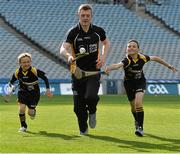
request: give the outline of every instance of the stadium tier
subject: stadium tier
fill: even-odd
[[[51,79],[55,79],[59,78],[63,79],[64,78],[70,78],[70,76],[68,70],[67,70],[45,56],[24,43],[18,39],[10,33],[6,31],[1,27],[0,28],[0,60],[1,58],[0,67],[0,78],[10,78],[18,66],[17,61],[17,56],[21,53],[26,51],[32,54],[33,64],[33,66],[35,66],[40,69],[46,72],[47,76]]]
[[[165,59],[170,63],[179,68],[180,64],[179,60],[180,54],[179,52],[180,48],[180,39],[176,36],[165,30],[160,28],[147,19],[143,19],[139,17],[132,12],[121,5],[105,4],[93,4],[94,13],[94,17],[93,22],[98,25],[104,28],[111,43],[107,64],[116,63],[120,61],[125,55],[125,50],[126,44],[129,39],[134,38],[138,40],[141,48],[145,54],[152,55],[156,55],[160,56]],[[54,55],[59,56],[59,45],[64,40],[65,34],[69,28],[78,22],[76,14],[78,6],[82,3],[86,3],[86,0],[30,0],[26,1],[22,0],[14,0],[12,1],[4,1],[0,3],[0,11],[1,15],[5,17],[6,21],[13,25],[16,29],[23,33],[36,42],[54,54]],[[152,63],[145,66],[146,77],[149,79],[179,79],[179,73],[173,74],[167,69],[157,63],[149,62]],[[123,79],[123,71],[113,71],[108,78],[113,79]],[[67,71],[63,72],[69,74]]]
[[[163,0],[165,1],[160,0],[162,1],[157,1],[157,4],[159,5],[146,5],[146,12],[147,12],[158,19],[164,22],[167,26],[180,34],[180,21],[179,23],[180,19],[180,1],[178,0],[171,0],[167,1]]]

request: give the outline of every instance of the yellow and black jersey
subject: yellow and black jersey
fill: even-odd
[[[121,61],[124,65],[125,77],[125,79],[141,79],[146,77],[144,77],[143,68],[144,64],[150,60],[150,57],[147,55],[142,54],[138,54],[137,59],[133,59],[129,56],[128,56]]]
[[[17,69],[16,70],[11,79],[10,82],[12,85],[17,79],[19,82],[19,90],[26,90],[30,91],[33,90],[37,90],[39,91],[38,77],[39,78],[40,78],[44,80],[46,87],[47,88],[49,88],[49,82],[44,72],[40,70],[35,68],[36,67],[31,67],[27,70],[24,71],[21,67]]]
[[[65,42],[67,42],[71,44],[72,46],[72,54],[75,58],[77,53],[78,55],[80,52],[80,48],[85,48],[86,52],[90,53],[89,54],[89,55],[79,59],[76,61],[76,65],[80,68],[86,71],[93,71],[97,70],[96,67],[97,61],[100,57],[99,43],[100,41],[104,41],[106,39],[106,35],[104,29],[95,25],[91,24],[89,29],[88,32],[83,31],[82,27],[81,26],[79,22],[77,25],[72,28],[68,31],[67,36]]]

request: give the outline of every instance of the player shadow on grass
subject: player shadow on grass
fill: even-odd
[[[56,133],[49,133],[45,131],[40,131],[37,133],[29,131],[26,132],[26,133],[35,135],[40,136],[50,137],[55,138],[61,138],[65,140],[72,140],[76,138],[79,138],[81,136],[73,135],[67,135]]]
[[[180,151],[180,139],[172,139],[164,137],[161,137],[154,135],[146,133],[146,137],[147,136],[151,138],[163,141],[171,142],[174,146],[175,145],[177,144],[179,148],[179,153]],[[172,148],[174,148],[173,146]]]
[[[165,143],[158,144],[154,143],[149,143],[141,141],[127,140],[122,140],[118,138],[108,136],[104,136],[94,135],[88,134],[87,136],[94,139],[102,140],[108,142],[112,142],[120,144],[118,147],[125,148],[129,148],[135,150],[139,152],[152,152],[154,149],[159,150],[165,150],[171,152],[180,152],[180,147],[179,140],[166,139],[152,135],[148,134],[148,135],[143,137],[143,138],[139,138],[140,140],[144,138],[144,137],[151,137],[155,139],[159,139],[163,141],[165,141]],[[166,143],[168,142],[173,142],[171,143]]]

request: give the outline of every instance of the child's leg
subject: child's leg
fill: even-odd
[[[26,119],[25,113],[26,109],[26,105],[21,103],[19,103],[19,115],[21,126],[22,127],[27,128]]]
[[[135,121],[137,121],[136,112],[134,101],[135,100],[131,101],[130,102],[131,108],[131,112],[133,116]]]
[[[28,110],[28,114],[32,120],[35,118],[36,114],[36,109],[34,108],[29,108]]]
[[[28,114],[32,120],[35,118],[36,114],[36,106],[37,106],[40,99],[40,93],[35,91],[31,91],[31,95],[29,95],[28,102],[27,107],[28,105]]]
[[[144,93],[142,92],[138,92],[137,94],[136,92],[135,101],[135,106],[136,112],[136,116],[138,123],[139,126],[143,129],[144,114],[143,107],[143,99]]]
[[[138,124],[136,112],[135,105],[134,101],[136,101],[134,100],[132,101],[130,101],[131,108],[131,112],[134,118],[134,122],[135,128],[136,130],[138,128]]]

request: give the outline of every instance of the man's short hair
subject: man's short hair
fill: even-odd
[[[89,4],[81,4],[78,9],[78,13],[82,10],[91,10],[92,13],[92,6]]]

